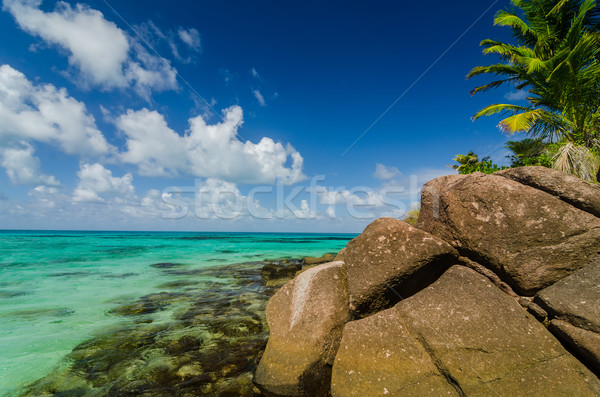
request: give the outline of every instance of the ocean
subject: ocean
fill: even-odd
[[[0,231],[0,396],[36,395],[188,395],[230,393],[251,394],[251,371],[256,365],[256,354],[263,348],[268,332],[263,313],[266,302],[275,289],[260,279],[260,270],[266,261],[310,256],[339,251],[355,234],[194,233],[154,232]]]

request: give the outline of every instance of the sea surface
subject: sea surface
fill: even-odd
[[[262,347],[254,342],[269,335],[261,313],[272,290],[260,280],[260,269],[267,260],[313,256],[338,251],[356,235],[135,232],[0,231],[0,396],[37,395],[43,392],[48,395],[161,395],[157,391],[166,384],[165,395],[210,394],[219,381],[222,388],[233,388],[241,382],[249,383],[249,368],[255,364],[252,354]],[[248,356],[242,364],[231,358],[244,356],[234,349],[244,345]],[[232,354],[222,353],[226,347]],[[246,365],[244,371],[235,368]]]

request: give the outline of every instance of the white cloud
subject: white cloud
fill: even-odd
[[[529,92],[523,90],[519,90],[517,91],[513,91],[509,92],[504,95],[505,99],[512,101],[520,101],[524,100],[528,97],[529,93]]]
[[[262,107],[266,106],[266,102],[263,96],[259,90],[253,90],[253,94],[259,103]]]
[[[369,188],[361,187],[351,190],[346,189],[340,190],[329,190],[321,186],[317,191],[321,204],[328,205],[340,205],[345,204],[370,206],[379,207],[384,205],[380,192]]]
[[[257,143],[240,140],[237,135],[239,127],[243,124],[243,111],[238,105],[224,110],[224,121],[209,126],[200,115],[189,120],[190,126],[184,136],[179,135],[168,126],[163,116],[157,112],[144,109],[137,111],[130,110],[116,120],[116,125],[126,136],[127,151],[119,155],[123,162],[137,165],[141,174],[149,176],[174,175],[184,174],[197,177],[220,178],[231,182],[254,183],[273,183],[278,177],[283,183],[293,184],[306,178],[302,172],[303,157],[290,145],[285,146],[265,136]]]
[[[58,89],[52,85],[34,85],[20,72],[7,65],[1,65],[0,70],[0,134],[0,141],[23,140],[34,140],[59,146],[65,152],[71,154],[93,155],[95,156],[108,154],[114,149],[106,140],[100,131],[96,128],[95,119],[88,113],[84,104],[69,96],[64,88]]]
[[[382,164],[378,163],[376,165],[376,169],[373,175],[376,178],[382,180],[387,180],[395,178],[400,176],[403,174],[395,167],[388,167]]]
[[[0,148],[0,154],[1,164],[6,170],[8,176],[13,184],[35,184],[53,186],[57,186],[61,184],[54,176],[42,174],[40,168],[40,163],[39,159],[33,155],[34,149],[28,142],[21,142],[19,147],[12,147]]]
[[[256,68],[253,67],[250,72],[253,77],[260,80],[261,79],[260,75],[257,71]]]
[[[76,80],[81,83],[99,86],[105,89],[122,88],[133,86],[137,93],[147,98],[151,90],[168,90],[177,88],[176,71],[166,60],[149,54],[143,47],[112,22],[106,20],[101,12],[79,3],[74,7],[65,2],[57,2],[54,12],[45,12],[40,9],[41,0],[4,0],[3,9],[11,13],[21,28],[30,34],[38,36],[48,43],[59,47],[69,52],[69,64],[80,71],[83,80]]]
[[[102,195],[116,197],[118,201],[124,202],[127,200],[137,199],[134,186],[132,185],[133,179],[132,175],[128,173],[121,177],[113,177],[112,172],[99,163],[93,164],[81,164],[80,170],[77,174],[80,180],[78,185],[74,192],[73,199],[74,202],[102,202],[106,200]]]
[[[185,29],[181,27],[178,31],[179,38],[193,50],[197,52],[201,51],[201,41],[199,32],[193,28]]]

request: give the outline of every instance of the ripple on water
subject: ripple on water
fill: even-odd
[[[41,317],[63,317],[67,316],[72,315],[75,311],[71,309],[62,307],[64,308],[37,308],[27,309],[12,311],[4,313],[7,318],[11,317],[20,319],[31,320],[37,320]]]

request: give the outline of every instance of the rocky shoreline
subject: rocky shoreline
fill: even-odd
[[[254,382],[266,396],[430,396],[451,395],[464,396],[497,395],[600,396],[600,187],[554,170],[538,167],[522,167],[487,175],[479,173],[441,177],[423,186],[421,209],[417,227],[388,217],[374,221],[332,261],[299,274],[271,297],[266,309],[270,338],[254,377]]]
[[[183,277],[180,281],[162,284],[159,292],[141,297],[135,301],[115,307],[107,314],[124,318],[123,326],[105,332],[76,346],[60,368],[26,388],[22,396],[188,396],[206,395],[229,396],[257,396],[261,393],[251,381],[268,339],[268,330],[264,313],[268,299],[298,272],[331,259],[331,253],[322,258],[280,259],[198,269],[189,269],[179,263],[158,263],[151,265],[167,275]]]

